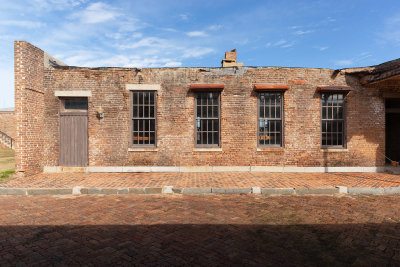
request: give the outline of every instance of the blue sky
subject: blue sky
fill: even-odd
[[[219,66],[225,51],[238,48],[238,60],[248,66],[279,66],[296,67],[341,68],[374,65],[400,57],[400,2],[396,0],[372,1],[368,0],[306,1],[296,0],[266,1],[190,0],[100,1],[78,0],[0,0],[0,108],[14,106],[13,55],[13,40],[25,40],[30,42],[69,65],[88,66],[155,67]]]

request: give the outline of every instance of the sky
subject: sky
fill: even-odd
[[[0,0],[0,108],[14,107],[13,40],[26,40],[69,65],[91,67],[109,66],[126,67],[219,67],[225,51],[236,48],[238,52],[238,61],[243,62],[245,66],[268,66],[330,68],[335,69],[374,65],[400,57],[400,0],[338,0],[334,1],[322,0],[279,0],[249,1],[223,0],[124,0],[104,1],[76,0]]]

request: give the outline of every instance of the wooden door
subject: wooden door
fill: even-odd
[[[62,109],[60,113],[60,166],[88,166],[88,127],[87,104],[87,97],[83,102],[81,98],[63,99]]]

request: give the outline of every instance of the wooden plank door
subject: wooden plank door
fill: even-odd
[[[74,108],[68,109],[69,105],[64,105],[64,110],[60,114],[60,166],[75,166],[80,167],[88,165],[88,121],[87,110],[82,109],[80,110]]]

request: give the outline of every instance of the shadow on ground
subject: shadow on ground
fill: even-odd
[[[286,226],[264,225],[143,225],[55,226],[0,226],[0,259],[3,264],[36,265],[80,265],[84,264],[95,265],[163,265],[201,265],[205,266],[230,265],[274,266],[315,265],[321,266],[330,265],[377,266],[400,265],[400,224],[388,224],[296,225]]]

